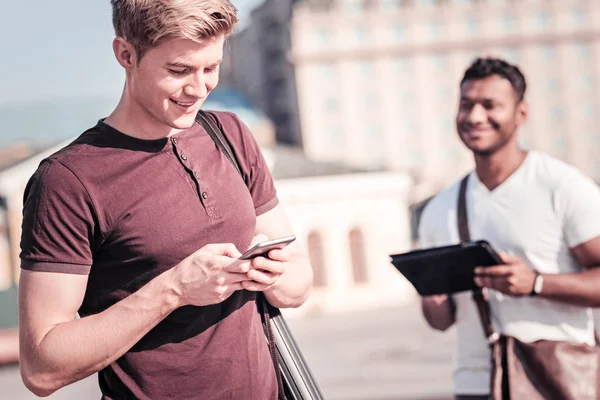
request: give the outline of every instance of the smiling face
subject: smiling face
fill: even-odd
[[[520,126],[525,123],[527,116],[527,107],[524,101],[519,99],[509,80],[503,78],[497,75],[492,75],[485,78],[465,81],[461,88],[461,97],[456,120],[457,130],[462,141],[475,155],[486,156],[493,154],[507,145],[518,146],[516,133]]]
[[[211,91],[217,86],[219,77],[219,66],[223,57],[224,35],[201,42],[177,38],[168,40],[146,51],[141,60],[137,60],[132,45],[117,37],[116,52],[120,63],[125,67],[127,76],[126,92],[129,117],[137,123],[158,132],[186,129],[193,125],[197,113]]]

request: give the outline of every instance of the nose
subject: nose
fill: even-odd
[[[207,79],[203,71],[199,71],[199,72],[193,75],[191,80],[184,88],[184,92],[186,95],[198,98],[205,98],[207,95],[209,90],[207,86]]]
[[[468,122],[473,125],[481,124],[486,122],[487,120],[487,113],[484,107],[480,104],[475,104],[471,109],[467,116],[467,122]]]

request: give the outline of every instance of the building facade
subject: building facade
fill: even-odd
[[[289,60],[288,54],[291,46],[290,25],[295,0],[267,0],[252,12],[250,22],[228,41],[223,64],[225,83],[239,89],[272,120],[275,126],[277,139],[280,143],[293,144],[301,144],[296,89],[293,67]]]
[[[290,81],[296,81],[297,110],[305,154],[313,160],[342,161],[364,167],[371,166],[410,171],[418,181],[434,181],[444,185],[472,168],[472,159],[457,138],[454,121],[458,100],[460,79],[468,65],[478,56],[499,56],[519,65],[526,76],[529,86],[527,97],[531,105],[530,121],[521,134],[524,147],[543,151],[577,166],[600,182],[600,122],[599,118],[600,68],[600,2],[594,0],[305,0],[296,2],[289,21],[291,33],[288,54],[294,70],[286,72]],[[266,74],[266,67],[252,72],[252,63],[244,70],[237,70],[236,75]],[[245,51],[268,51],[271,42],[262,41]],[[265,6],[256,10],[252,19],[270,11],[268,0]],[[264,30],[265,26],[251,21],[252,29]],[[258,79],[251,79],[255,82],[269,83]],[[291,4],[289,0],[278,1]]]

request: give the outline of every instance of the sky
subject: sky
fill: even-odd
[[[111,22],[110,0],[28,0],[26,1],[3,1],[0,16],[0,89],[0,106],[17,102],[31,102],[42,101],[59,97],[74,98],[94,96],[118,96],[122,88],[123,74],[121,67],[117,64],[112,53],[111,42],[114,35]],[[232,0],[239,10],[242,23],[246,23],[252,8],[259,4],[263,0]]]

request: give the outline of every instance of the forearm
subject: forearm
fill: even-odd
[[[46,395],[64,386],[84,378],[104,368],[122,356],[147,333],[178,306],[176,296],[170,285],[169,272],[165,272],[135,293],[98,314],[56,325],[41,337],[21,340],[21,353],[29,355],[21,359],[21,368],[24,381],[31,390]],[[27,335],[26,329],[22,334]]]
[[[305,302],[309,295],[312,285],[313,277],[312,268],[306,256],[296,254],[292,259],[293,261],[286,263],[286,270],[277,283],[263,293],[271,305],[280,308],[292,308],[301,306]]]
[[[542,274],[544,281],[543,288],[539,296],[548,299],[583,307],[590,307],[595,308],[600,307],[600,268],[595,267],[584,271],[580,273],[566,274]]]
[[[452,304],[453,300],[447,295],[439,295],[422,298],[422,310],[424,317],[429,325],[434,329],[444,331],[454,324],[455,320],[455,312]]]

